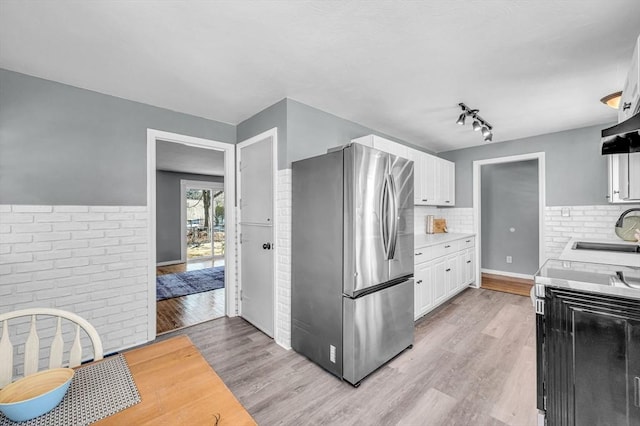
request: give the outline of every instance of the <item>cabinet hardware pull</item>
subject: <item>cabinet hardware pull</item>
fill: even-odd
[[[444,248],[449,248],[452,246],[449,245],[445,245]]]
[[[423,202],[427,202],[429,200],[427,199],[422,199]]]
[[[421,252],[417,253],[414,255],[418,256],[424,254]]]
[[[625,111],[631,108],[632,103],[630,102],[624,102],[623,105],[623,111]]]
[[[465,242],[469,243],[471,240],[466,240]]]
[[[451,270],[451,268],[449,268],[445,270],[447,271],[445,272],[450,272]]]
[[[450,203],[450,201],[448,200],[446,201],[444,202],[446,203]]]
[[[422,280],[418,280],[417,283],[417,284],[421,284],[422,282]]]
[[[469,260],[465,262],[468,264],[472,262]]]

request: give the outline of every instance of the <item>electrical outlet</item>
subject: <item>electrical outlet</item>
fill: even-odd
[[[334,345],[330,345],[330,362],[335,363],[336,361],[336,348]]]
[[[570,208],[568,207],[563,207],[561,210],[561,216],[564,217],[570,217]]]
[[[513,256],[506,256],[506,263],[511,264],[513,260],[512,257]]]

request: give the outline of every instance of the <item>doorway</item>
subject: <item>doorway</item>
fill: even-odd
[[[533,284],[533,274],[546,260],[544,242],[545,174],[544,152],[474,161],[473,166],[474,183],[473,188],[473,203],[474,225],[477,240],[476,261],[476,286],[526,295]]]
[[[183,258],[190,263],[214,259],[224,261],[225,245],[225,219],[224,215],[225,207],[224,184],[202,181],[181,180],[180,184],[181,190],[181,235]]]
[[[276,262],[278,250],[275,239],[277,225],[276,221],[275,188],[277,164],[277,129],[274,128],[238,144],[238,177],[240,240],[239,250],[240,264],[240,315],[270,337],[277,340],[275,322],[277,295],[275,287]]]
[[[235,301],[235,262],[229,262],[228,258],[235,257],[235,206],[226,204],[225,199],[235,199],[235,178],[234,174],[235,154],[234,145],[148,129],[147,143],[149,232],[149,322],[148,337],[151,341],[158,334],[192,325],[226,315],[236,316]]]

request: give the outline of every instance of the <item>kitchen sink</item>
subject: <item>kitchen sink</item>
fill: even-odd
[[[636,253],[640,254],[640,245],[628,244],[605,243],[595,242],[585,242],[579,241],[573,244],[572,250],[592,250],[613,252],[628,253]]]

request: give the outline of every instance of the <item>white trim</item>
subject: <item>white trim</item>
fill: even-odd
[[[224,183],[225,199],[235,200],[235,148],[233,144],[188,136],[152,129],[147,129],[147,205],[149,222],[148,231],[148,307],[147,311],[148,319],[147,337],[149,342],[156,338],[156,206],[156,144],[158,140],[167,141],[200,148],[220,150],[224,152]],[[236,253],[235,234],[236,212],[234,203],[229,203],[225,208],[225,293],[226,315],[230,317],[238,315],[235,309],[236,287]]]
[[[277,285],[278,262],[279,244],[276,243],[278,233],[277,198],[277,192],[278,178],[277,173],[278,169],[277,132],[277,127],[273,128],[237,144],[237,168],[238,172],[237,179],[237,186],[238,194],[241,194],[241,175],[240,171],[241,149],[270,137],[272,138],[272,169],[273,211],[272,216],[273,246],[273,275],[272,279],[274,299],[273,314],[273,332],[275,342],[281,346],[285,347],[281,342],[281,337],[277,326],[278,322],[278,304],[279,300],[278,296]],[[241,251],[241,243],[238,246],[238,272],[239,292],[242,288],[241,264],[242,260]],[[239,297],[239,315],[242,315],[242,301]],[[239,232],[241,232],[241,226],[239,225]],[[238,215],[239,220],[242,216]]]
[[[532,280],[534,279],[534,276],[532,275],[518,273],[503,271],[482,268],[481,273],[485,273],[504,276],[510,277],[517,278]]]
[[[539,214],[539,256],[538,263],[541,267],[546,259],[545,244],[544,219],[546,201],[545,152],[537,152],[525,154],[473,161],[473,210],[474,232],[477,238],[476,245],[476,288],[480,287],[481,283],[481,224],[480,220],[481,212],[481,166],[491,164],[496,164],[507,163],[531,160],[538,160],[538,178],[539,196],[538,200]]]
[[[186,203],[184,202],[186,195],[187,188],[207,189],[211,190],[224,189],[224,182],[214,182],[180,179],[180,228],[181,258],[181,263],[184,263],[188,261],[187,255],[186,236]],[[212,241],[212,257],[202,257],[196,259],[198,260],[205,260],[213,258],[213,235],[211,235]],[[225,198],[225,208],[226,206],[226,196]]]
[[[160,262],[156,263],[156,267],[166,266],[184,263],[185,262],[181,259],[179,259],[177,260],[168,261]]]

